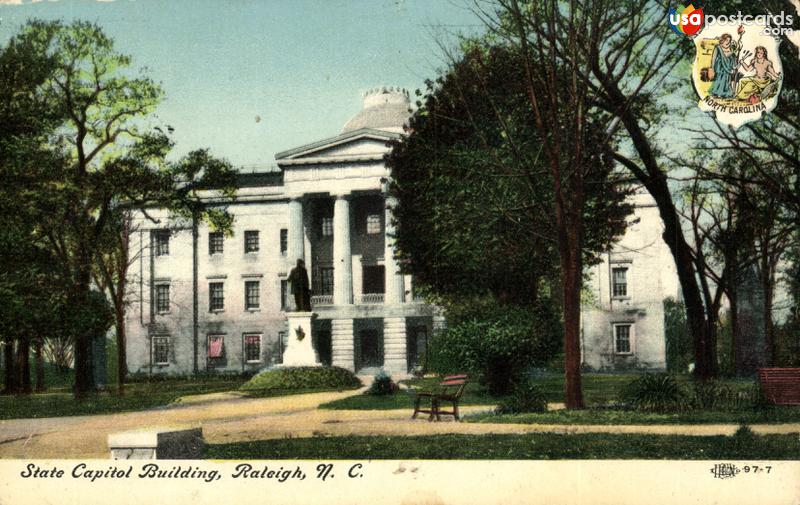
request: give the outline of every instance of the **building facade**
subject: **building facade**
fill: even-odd
[[[234,220],[232,234],[215,233],[204,224],[173,218],[161,209],[137,217],[130,243],[129,304],[126,316],[128,370],[132,373],[182,375],[203,372],[242,373],[281,363],[288,339],[287,314],[295,309],[286,277],[299,258],[304,260],[312,285],[313,343],[318,362],[368,374],[382,368],[392,373],[405,373],[418,364],[432,332],[445,324],[439,310],[414,297],[412,278],[401,274],[393,255],[391,201],[385,191],[390,172],[383,162],[391,141],[399,139],[409,115],[409,98],[405,90],[381,88],[365,93],[363,107],[336,136],[276,154],[278,171],[240,174],[236,199],[225,203]],[[636,206],[635,223],[619,244],[593,270],[590,285],[597,297],[584,309],[583,324],[584,363],[591,368],[664,367],[663,296],[677,290],[671,260],[660,237],[658,213],[643,198]]]
[[[281,363],[288,333],[286,313],[295,310],[286,277],[298,259],[304,259],[312,284],[313,342],[319,362],[365,372],[381,368],[393,373],[404,373],[415,366],[434,327],[435,309],[414,297],[410,278],[401,274],[392,252],[391,201],[387,201],[386,182],[390,174],[382,159],[389,149],[388,142],[399,138],[409,114],[409,95],[403,90],[381,88],[364,95],[364,108],[346,124],[340,135],[276,154],[279,172],[241,174],[236,199],[227,209],[235,217],[232,235],[213,232],[204,224],[171,219],[164,211],[152,211],[138,219],[131,245],[130,303],[127,315],[127,362],[131,373],[182,374],[206,371],[243,372]]]
[[[680,288],[673,258],[662,237],[664,228],[655,203],[647,192],[638,192],[631,197],[635,212],[629,217],[627,231],[611,250],[601,256],[601,261],[589,269],[581,322],[582,362],[585,368],[592,370],[662,370],[666,368],[665,324],[664,303],[665,298],[680,299]]]

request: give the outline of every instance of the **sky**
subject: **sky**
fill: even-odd
[[[453,43],[455,32],[480,30],[480,24],[464,0],[86,0],[37,1],[22,0],[0,0],[0,44],[15,34],[28,18],[75,20],[82,19],[97,22],[114,41],[118,51],[133,57],[133,67],[146,69],[147,75],[162,85],[166,97],[157,110],[158,120],[175,128],[176,155],[208,146],[214,155],[222,157],[244,170],[269,170],[274,164],[275,153],[338,134],[347,120],[361,109],[361,93],[377,86],[399,86],[413,91],[424,86],[425,79],[434,78],[445,65],[437,42]]]

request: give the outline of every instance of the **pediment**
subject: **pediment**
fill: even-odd
[[[290,150],[276,154],[276,159],[279,165],[284,164],[296,164],[301,163],[305,160],[317,162],[334,162],[365,158],[382,157],[389,149],[387,143],[392,140],[400,138],[400,134],[380,130],[363,129],[349,132]]]

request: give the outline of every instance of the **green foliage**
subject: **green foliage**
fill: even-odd
[[[624,398],[634,409],[653,412],[673,412],[683,410],[686,406],[686,395],[673,374],[645,374],[631,382],[624,393]]]
[[[543,283],[552,283],[558,273],[552,189],[549,173],[541,157],[542,139],[537,137],[533,112],[524,87],[524,66],[520,53],[504,45],[476,41],[464,45],[466,52],[422,92],[418,110],[410,120],[410,134],[395,145],[387,161],[392,170],[393,192],[399,200],[394,212],[397,222],[397,241],[399,252],[418,281],[429,286],[438,294],[458,296],[492,294],[505,301],[522,304],[537,299]],[[613,161],[604,157],[586,177],[586,191],[584,256],[589,259],[605,248],[625,228],[624,219],[630,208],[623,203],[627,190],[613,171]],[[596,147],[604,143],[594,137],[589,143]],[[590,138],[603,133],[597,129],[590,129]]]
[[[367,394],[375,396],[384,396],[394,394],[396,390],[396,386],[389,375],[385,371],[380,371],[375,376],[373,382],[367,392]]]
[[[502,399],[495,411],[496,414],[514,414],[519,413],[542,412],[547,411],[547,400],[543,392],[533,380],[527,379],[515,384],[509,396]]]
[[[559,350],[562,342],[562,329],[560,321],[552,307],[542,301],[529,308],[506,306],[491,301],[461,307],[454,311],[447,330],[431,339],[428,362],[428,369],[443,374],[465,372],[480,376],[492,395],[506,394],[511,388],[512,383],[519,380],[529,367],[543,365]]]
[[[687,322],[685,305],[681,302],[677,301],[672,298],[668,298],[664,300],[666,354],[667,370],[674,373],[682,373],[687,371],[689,365],[694,359],[691,334]]]
[[[280,391],[293,390],[352,389],[362,386],[360,381],[351,371],[338,367],[291,367],[287,368],[279,368],[263,371],[255,376],[243,385],[240,389],[247,392]]]
[[[759,386],[756,383],[745,389],[732,387],[723,381],[713,380],[707,381],[693,381],[690,401],[693,408],[705,410],[739,410],[758,407],[761,402],[761,395]]]
[[[32,333],[74,335],[76,395],[91,391],[89,335],[107,328],[106,309],[91,292],[92,277],[101,280],[102,287],[121,309],[121,300],[113,294],[126,292],[122,279],[127,268],[126,240],[120,239],[119,217],[125,212],[148,207],[164,207],[174,215],[209,221],[216,229],[230,227],[231,218],[222,207],[209,208],[198,198],[201,190],[212,188],[232,197],[235,172],[227,161],[215,159],[204,149],[195,150],[176,162],[167,158],[173,146],[171,126],[157,124],[152,114],[164,96],[160,87],[143,73],[131,70],[132,58],[115,50],[113,41],[97,24],[84,21],[30,21],[0,48],[0,175],[4,183],[0,191],[0,213],[11,218],[0,234],[0,260],[22,275],[0,277],[1,321],[9,321],[8,328],[0,328],[3,339],[30,338]],[[34,305],[26,301],[41,292],[29,288],[46,286]],[[30,260],[12,261],[15,254],[13,246]]]

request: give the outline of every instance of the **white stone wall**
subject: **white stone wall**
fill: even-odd
[[[662,237],[663,227],[657,208],[648,194],[638,193],[632,197],[636,206],[626,233],[611,251],[602,255],[600,263],[590,268],[582,314],[582,338],[583,362],[586,367],[596,370],[621,369],[663,369],[666,365],[663,300],[668,297],[678,298],[680,290],[673,258]],[[613,324],[632,324],[631,354],[615,353]],[[627,297],[614,297],[612,289],[612,272],[613,268],[627,268]]]
[[[198,326],[197,330],[198,368],[201,372],[207,368],[207,340],[210,335],[224,335],[224,357],[214,360],[211,367],[218,371],[236,372],[257,369],[280,360],[277,341],[279,332],[285,330],[285,319],[281,310],[281,279],[285,279],[289,267],[287,259],[280,252],[280,230],[287,227],[287,201],[275,201],[257,204],[235,205],[229,208],[235,219],[233,235],[224,237],[223,254],[209,255],[209,227],[202,223],[198,226],[197,277]],[[131,250],[137,257],[131,266],[129,306],[127,313],[128,345],[128,362],[131,373],[162,373],[182,375],[194,372],[193,283],[193,257],[191,224],[184,222],[179,224],[187,227],[174,232],[170,238],[168,255],[151,257],[150,230],[180,225],[162,213],[156,212],[162,222],[154,223],[142,217],[136,221],[144,239],[142,244],[139,233],[134,234]],[[150,367],[150,335],[170,335],[171,354],[169,365]],[[153,282],[170,284],[170,311],[165,314],[151,314]],[[245,364],[243,342],[244,334],[261,334],[261,362]],[[224,310],[219,312],[209,311],[209,282],[222,282],[224,286]],[[259,309],[245,310],[245,281],[258,281],[260,289]],[[244,230],[259,231],[259,252],[244,253]],[[144,294],[143,301],[137,302],[140,290]]]

